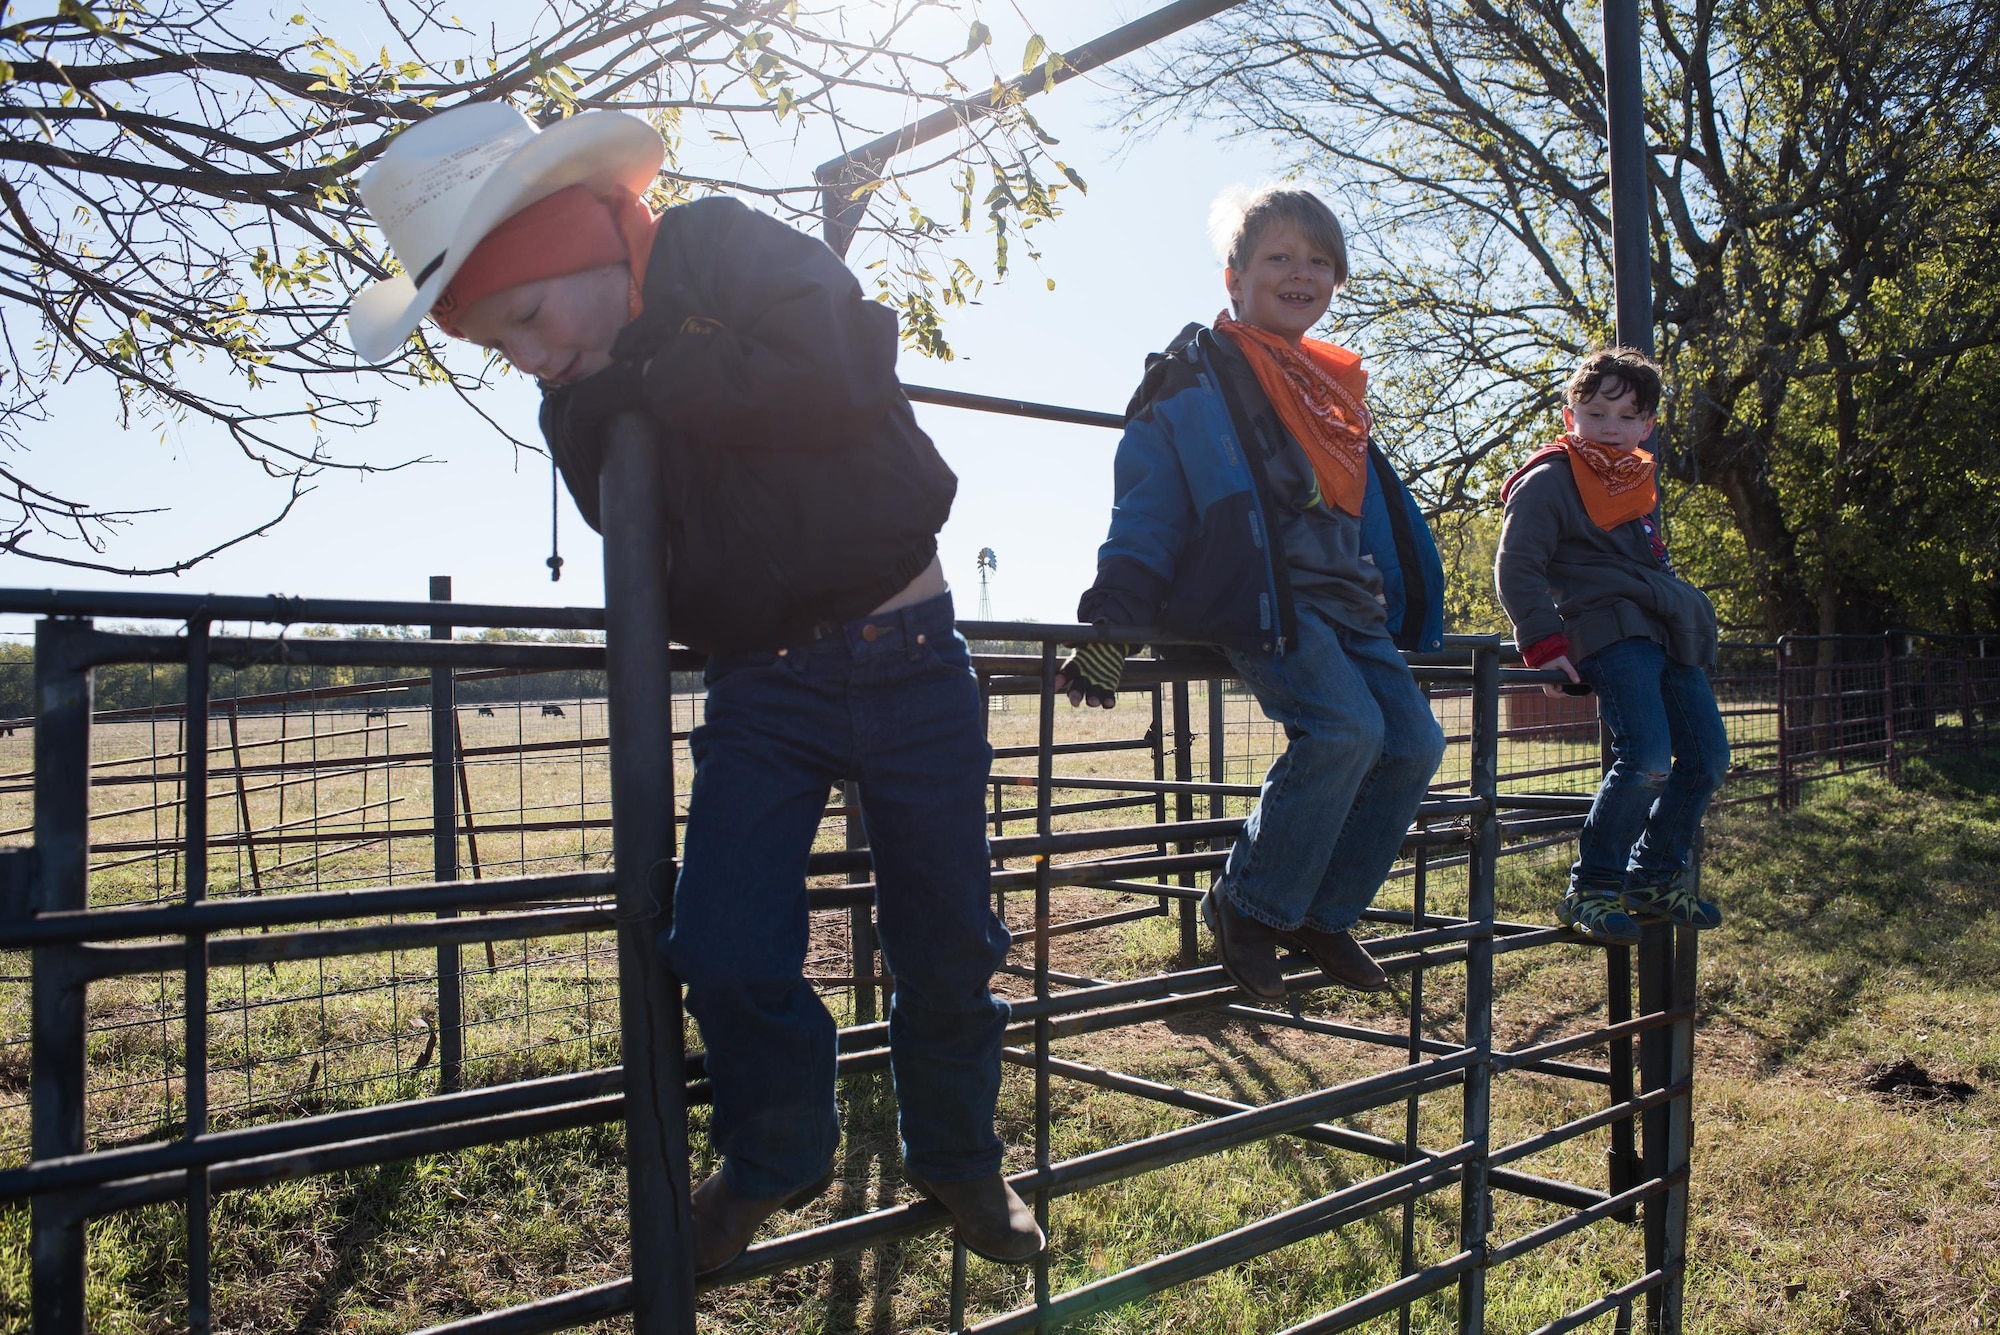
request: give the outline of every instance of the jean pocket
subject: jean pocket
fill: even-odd
[[[958,671],[969,671],[971,667],[969,646],[962,636],[952,630],[925,635],[921,646],[931,661],[943,667]]]

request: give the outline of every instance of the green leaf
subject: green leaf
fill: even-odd
[[[777,118],[782,121],[790,111],[794,101],[791,89],[787,86],[780,86],[777,96],[775,110]]]
[[[1021,70],[1025,73],[1033,69],[1042,59],[1047,49],[1047,45],[1043,37],[1035,33],[1028,40]]]
[[[1077,171],[1065,164],[1058,162],[1057,166],[1071,184],[1082,193],[1087,195],[1088,191],[1087,184]]]
[[[975,20],[970,26],[967,46],[963,55],[969,55],[992,42],[992,34],[990,29],[985,23]]]

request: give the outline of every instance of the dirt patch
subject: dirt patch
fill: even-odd
[[[1971,1082],[1938,1078],[1905,1056],[1893,1062],[1872,1063],[1863,1071],[1862,1084],[1869,1091],[1892,1098],[1919,1103],[1962,1103],[1968,1101],[1977,1090]]]

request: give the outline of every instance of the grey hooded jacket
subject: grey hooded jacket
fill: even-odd
[[[1718,637],[1714,607],[1705,594],[1659,564],[1642,521],[1635,519],[1606,532],[1591,521],[1575,482],[1567,456],[1552,456],[1516,475],[1505,489],[1504,520],[1494,567],[1498,597],[1513,626],[1517,643],[1525,648],[1559,632],[1567,638],[1572,664],[1624,638],[1649,638],[1662,645],[1672,660],[1706,668],[1715,663]]]

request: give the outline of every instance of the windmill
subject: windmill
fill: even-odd
[[[993,572],[997,571],[997,556],[991,547],[982,547],[977,556],[977,567],[979,571],[980,587],[979,608],[978,615],[980,620],[991,620],[991,613],[989,587],[990,578]]]

